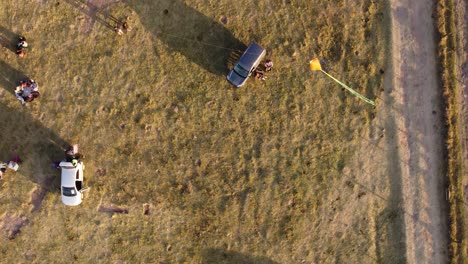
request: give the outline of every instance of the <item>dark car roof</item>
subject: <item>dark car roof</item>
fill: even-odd
[[[261,46],[254,42],[251,42],[247,49],[241,57],[238,63],[247,69],[251,68],[258,58],[259,56],[265,49],[261,47]]]

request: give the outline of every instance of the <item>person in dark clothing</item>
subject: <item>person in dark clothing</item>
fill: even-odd
[[[259,80],[264,80],[262,81],[266,80],[266,76],[265,78],[263,71],[259,70],[255,70],[255,77]]]
[[[4,179],[3,178],[3,174],[6,172],[7,166],[7,164],[3,162],[0,162],[0,180]]]
[[[20,57],[24,57],[26,54],[26,50],[27,50],[29,46],[24,37],[19,37],[19,40],[16,46],[16,54]]]
[[[76,145],[72,146],[70,146],[65,152],[66,160],[67,162],[71,162],[74,166],[78,165],[76,164],[81,161],[82,156],[79,152],[78,154],[78,146]]]

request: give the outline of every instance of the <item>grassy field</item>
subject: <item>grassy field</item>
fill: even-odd
[[[378,1],[330,1],[312,0],[282,1],[240,1],[238,6],[224,0],[88,1],[92,6],[82,5],[73,0],[57,1],[3,0],[0,15],[0,34],[3,44],[0,65],[0,159],[5,160],[18,153],[24,161],[19,172],[8,172],[0,188],[0,254],[4,263],[40,262],[115,263],[355,263],[392,262],[400,250],[386,225],[397,217],[369,193],[365,199],[375,199],[372,208],[365,208],[371,216],[348,211],[348,205],[359,206],[365,193],[348,172],[360,169],[354,162],[363,135],[368,135],[374,109],[351,96],[326,77],[309,71],[307,62],[316,55],[325,59],[334,75],[370,98],[377,98],[382,89],[385,60],[385,6]],[[85,156],[85,182],[92,187],[79,207],[66,207],[60,202],[59,173],[49,165],[62,156],[62,147],[76,142]],[[233,90],[224,79],[228,68],[246,45],[253,39],[265,47],[276,66],[265,82],[250,79],[245,87]],[[38,100],[24,107],[14,98],[12,91],[18,81],[26,76],[37,80],[42,94]],[[19,34],[26,36],[31,46],[26,59],[17,58],[11,48]],[[121,37],[113,33],[114,19],[128,22],[133,29]],[[116,208],[126,209],[127,214],[111,213]],[[149,208],[149,215],[143,215],[145,203]]]
[[[463,104],[462,89],[463,85],[458,82],[457,78],[460,78],[457,71],[457,64],[461,64],[464,62],[462,56],[457,56],[457,52],[463,53],[463,47],[459,46],[459,40],[463,38],[463,30],[457,31],[456,21],[457,21],[454,2],[450,0],[445,1],[440,1],[438,7],[438,28],[441,38],[438,49],[441,60],[440,64],[444,94],[446,98],[447,110],[447,117],[448,137],[447,141],[448,153],[448,186],[450,209],[450,245],[451,263],[466,263],[468,256],[468,249],[466,233],[467,227],[467,223],[464,199],[463,180],[465,170],[464,165],[463,143],[464,139],[463,127],[464,123],[463,116]],[[461,29],[463,25],[459,25]]]

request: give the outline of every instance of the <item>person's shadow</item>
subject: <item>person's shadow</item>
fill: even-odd
[[[220,23],[215,21],[189,6],[180,0],[161,0],[157,1],[149,0],[144,0],[140,1],[126,1],[124,2],[137,12],[145,28],[155,36],[166,44],[168,49],[182,54],[191,61],[197,64],[212,73],[218,75],[223,75],[227,74],[229,60],[231,53],[244,50],[247,46],[239,40],[227,29]]]
[[[8,64],[5,62],[0,60],[0,87],[14,95],[14,91],[16,86],[20,84],[20,81],[22,81],[30,79],[27,75],[20,71],[12,67]]]
[[[277,262],[265,257],[257,257],[233,251],[231,251],[219,248],[211,248],[203,250],[202,254],[203,258],[202,263],[211,264],[217,264],[221,263],[228,264],[235,264],[239,263],[248,264],[277,264]]]
[[[0,44],[1,46],[6,48],[13,52],[16,52],[16,43],[19,37],[20,36],[16,34],[7,29],[0,25]]]

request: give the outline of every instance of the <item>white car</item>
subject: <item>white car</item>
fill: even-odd
[[[62,201],[65,205],[74,206],[81,204],[83,196],[83,192],[89,190],[89,187],[83,187],[83,175],[84,165],[81,161],[76,163],[76,167],[70,162],[63,161],[58,165],[61,169],[61,193]]]

